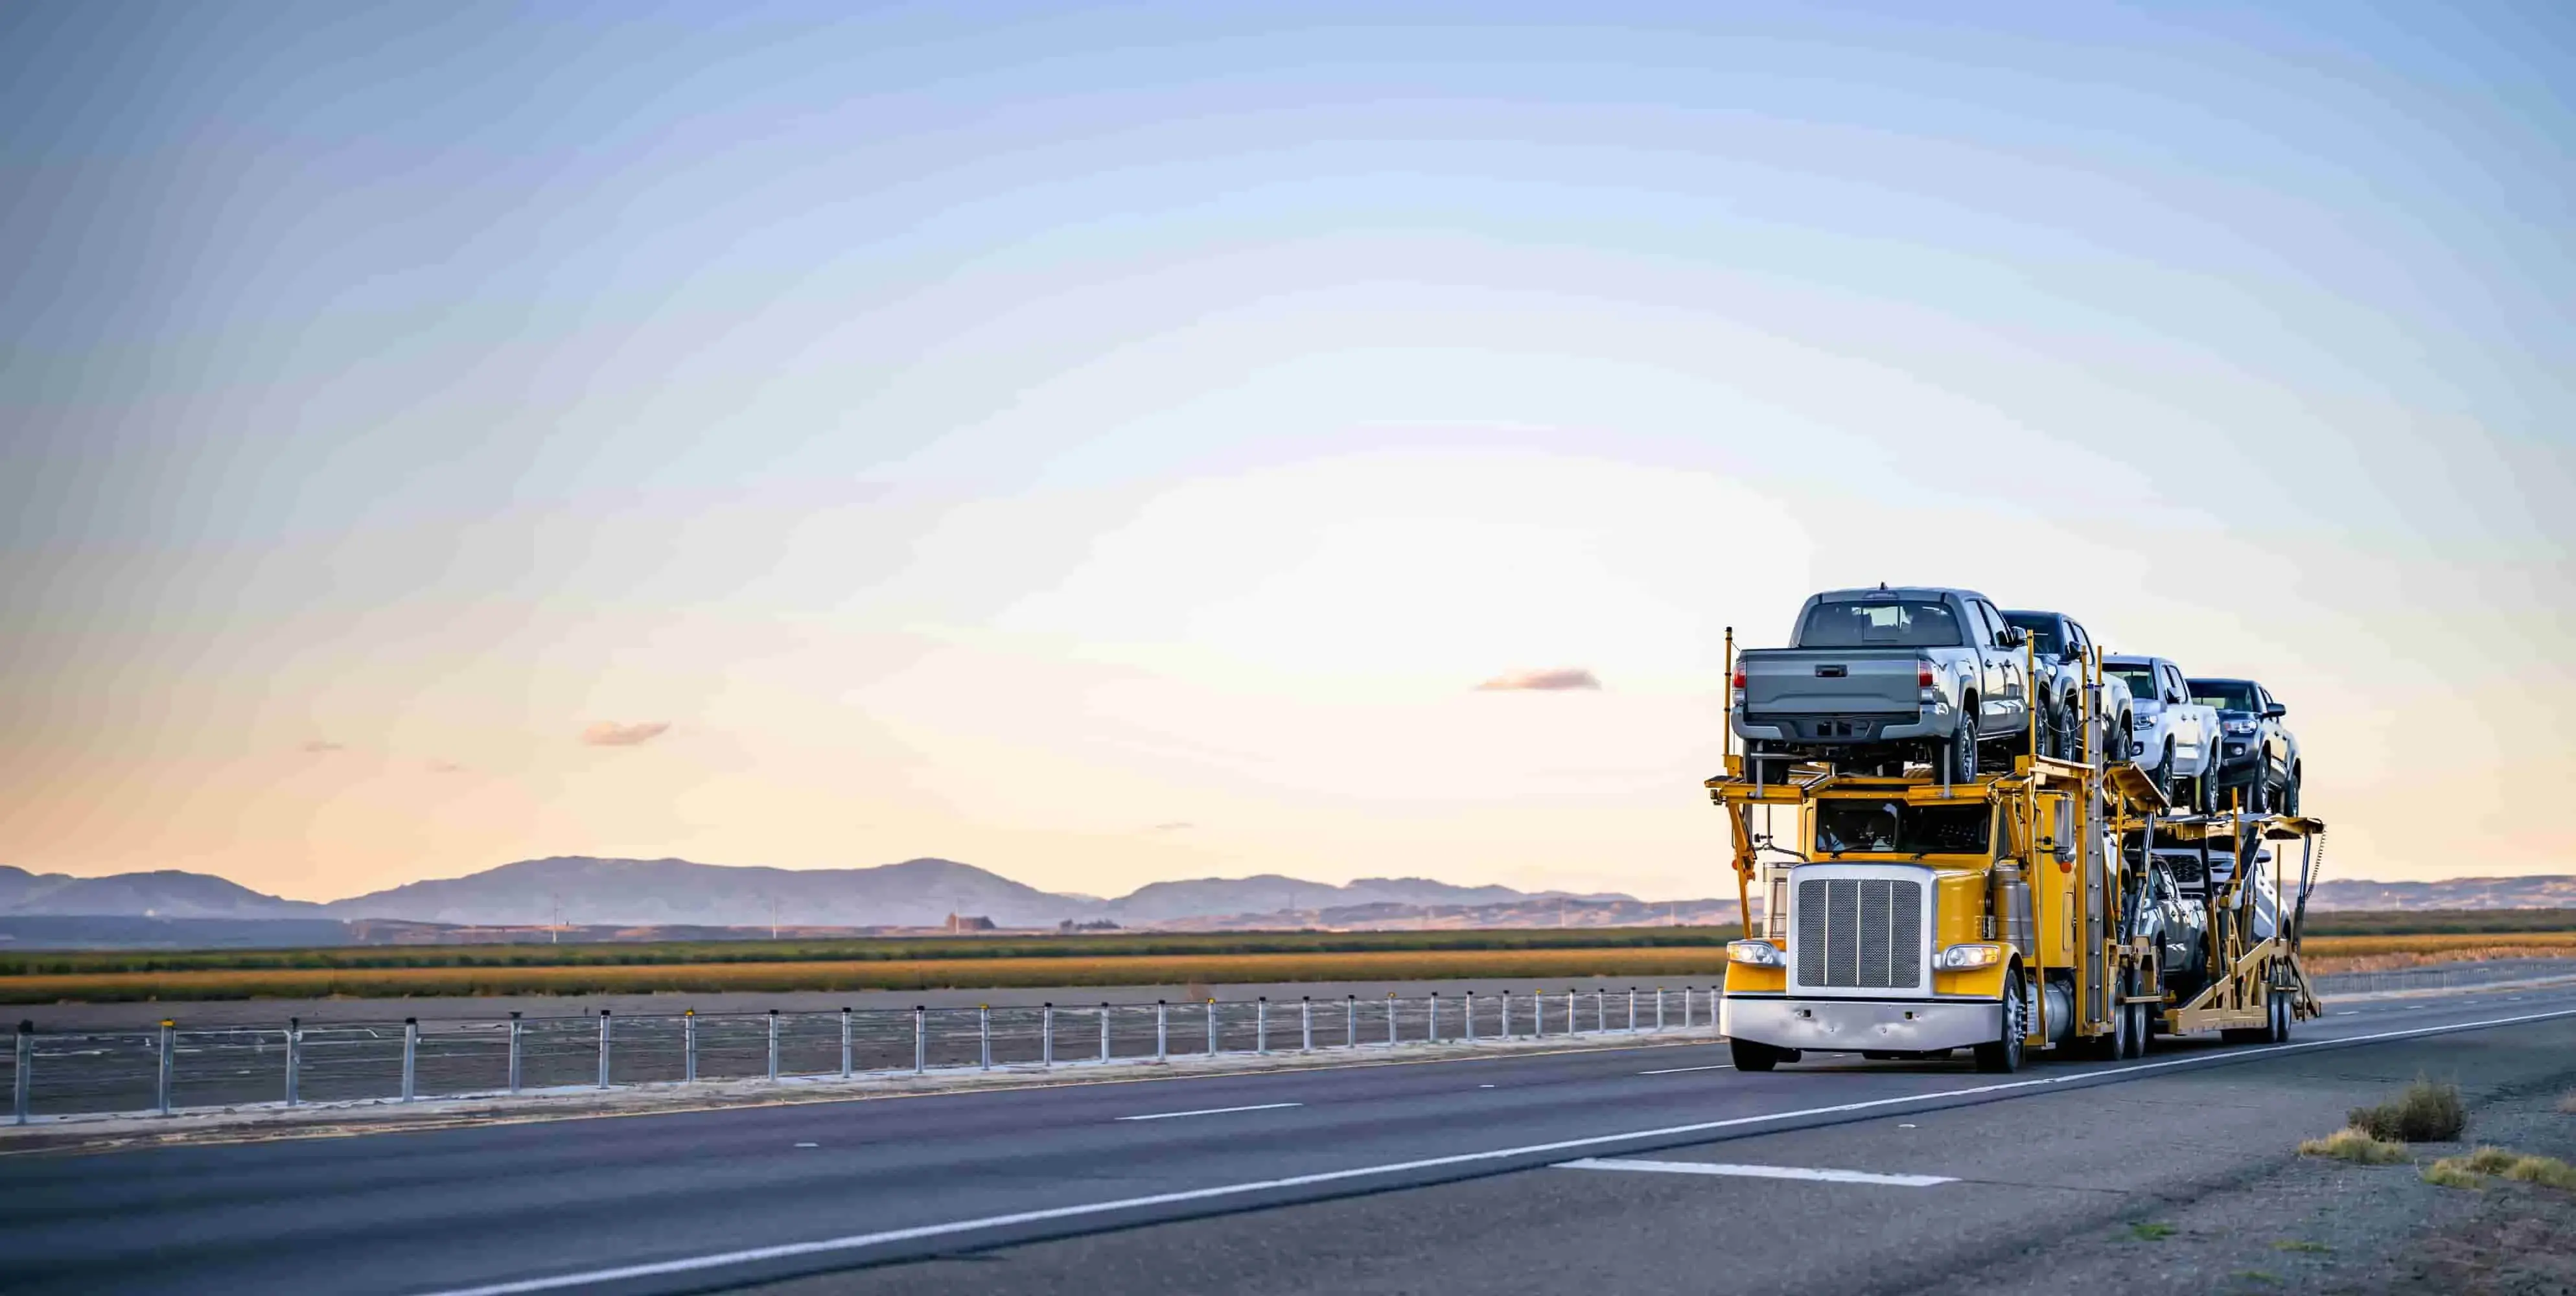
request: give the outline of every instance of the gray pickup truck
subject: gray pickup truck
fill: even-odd
[[[1898,773],[1908,760],[1928,759],[1939,777],[1958,782],[1975,777],[1983,745],[2009,746],[2026,737],[2029,701],[2022,647],[2027,632],[2008,626],[1989,598],[1969,590],[1883,586],[1816,594],[1803,605],[1788,648],[1740,651],[1731,682],[1731,726],[1745,742],[1747,772],[1777,782],[1791,760],[1819,760],[1856,772]]]

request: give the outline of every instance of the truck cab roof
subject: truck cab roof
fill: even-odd
[[[1814,596],[1814,602],[1856,602],[1878,600],[1907,600],[1930,601],[1954,596],[1993,602],[1977,591],[1948,587],[1891,587],[1883,586],[1827,591]]]

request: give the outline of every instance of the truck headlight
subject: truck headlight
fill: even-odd
[[[2231,735],[2252,735],[2258,726],[2251,720],[2231,720],[2225,722],[2223,726],[2224,732]]]
[[[1934,963],[1937,968],[1943,970],[1968,970],[1995,966],[2004,958],[2004,947],[1994,944],[1960,944],[1944,948]]]
[[[1730,962],[1762,967],[1780,967],[1785,965],[1784,956],[1778,947],[1766,941],[1754,940],[1741,940],[1729,943],[1728,952]]]

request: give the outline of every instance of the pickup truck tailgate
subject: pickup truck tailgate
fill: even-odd
[[[1916,654],[1909,650],[1865,649],[1773,649],[1745,651],[1738,657],[1745,676],[1745,709],[1748,717],[1770,714],[1915,714],[1920,706]]]

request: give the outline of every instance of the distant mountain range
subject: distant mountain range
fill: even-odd
[[[1420,878],[1361,879],[1340,887],[1274,875],[1154,883],[1115,900],[1046,892],[964,863],[928,858],[869,868],[808,870],[708,865],[689,861],[557,857],[507,864],[463,877],[424,881],[324,904],[281,899],[208,875],[169,870],[82,879],[0,866],[0,917],[115,917],[172,920],[383,920],[446,925],[528,927],[553,923],[605,926],[916,928],[940,926],[952,913],[985,918],[1004,928],[1052,928],[1066,922],[1177,929],[1400,926],[1463,927],[1626,925],[1732,917],[1732,901],[1643,902],[1620,894],[1527,893],[1503,886],[1463,887]],[[2320,884],[2311,908],[2372,910],[2576,908],[2576,875],[2389,882],[2338,880]]]
[[[710,865],[677,859],[644,860],[555,857],[507,864],[463,877],[424,881],[322,904],[271,897],[211,876],[171,871],[82,879],[0,866],[0,916],[110,916],[167,919],[385,919],[439,924],[524,926],[551,923],[632,926],[732,926],[925,927],[942,925],[951,913],[989,918],[1000,927],[1052,927],[1064,922],[1111,922],[1130,927],[1373,906],[1476,908],[1569,900],[1639,903],[1627,896],[1527,893],[1501,886],[1462,887],[1425,879],[1362,879],[1340,887],[1274,875],[1154,883],[1118,900],[1050,893],[953,860],[919,859],[870,868],[806,870]]]

